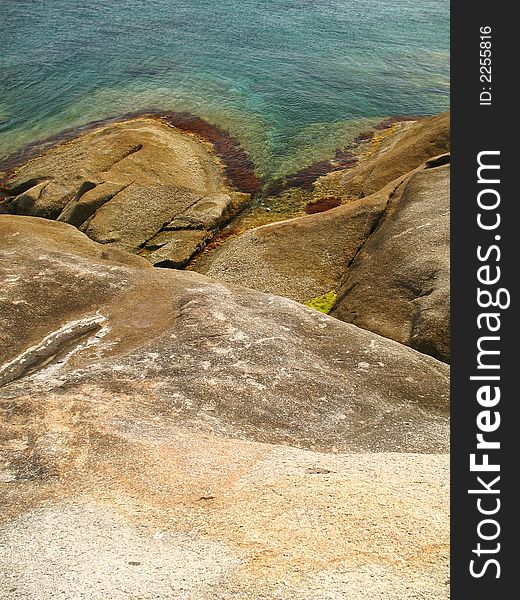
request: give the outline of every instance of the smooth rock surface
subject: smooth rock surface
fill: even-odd
[[[359,252],[348,270],[331,315],[405,344],[449,363],[450,355],[450,165],[446,164],[417,170],[403,182],[391,199],[384,218]],[[444,159],[430,164],[442,163]]]
[[[302,303],[335,290],[338,294],[330,315],[412,347],[445,362],[449,362],[450,345],[449,260],[450,237],[449,154],[430,159],[422,166],[388,184],[378,192],[360,200],[352,201],[325,212],[255,228],[226,243],[211,254],[200,267],[196,262],[194,268],[207,275],[218,280],[288,297]]]
[[[214,252],[199,271],[215,279],[283,296],[302,302],[339,288],[344,277],[348,265],[384,213],[389,195],[395,187],[391,185],[372,197],[349,203],[325,212],[262,226],[251,230],[230,241]],[[198,270],[197,264],[193,267]]]
[[[390,454],[327,454],[224,438],[177,428],[171,416],[155,420],[149,415],[131,423],[122,421],[122,407],[108,397],[96,403],[59,396],[46,401],[39,438],[55,456],[56,470],[52,476],[5,482],[0,527],[0,595],[7,600],[47,600],[56,598],[130,600],[155,599],[240,600],[352,600],[447,600],[449,594],[449,459],[447,455]],[[20,433],[10,439],[10,448],[28,446],[20,422]]]
[[[3,290],[1,325],[0,376],[7,385],[3,391],[13,397],[30,393],[38,396],[65,389],[72,393],[134,397],[156,410],[174,414],[180,422],[199,424],[225,434],[274,443],[287,443],[304,447],[358,451],[405,451],[438,452],[447,449],[448,366],[399,344],[324,315],[283,298],[227,286],[194,273],[141,268],[142,260],[135,269],[115,261],[93,258],[99,246],[67,225],[24,217],[0,216]],[[60,239],[73,238],[64,251],[56,250],[56,228],[62,228]]]
[[[97,244],[70,225],[37,218],[1,215],[0,406],[0,547],[0,596],[9,600],[85,599],[316,600],[343,599],[433,600],[449,598],[449,468],[448,449],[448,366],[409,348],[281,298],[222,284],[195,273],[151,268],[147,260]]]
[[[204,228],[214,233],[229,214],[250,197],[230,188],[223,173],[222,166],[212,153],[210,145],[190,135],[151,118],[141,118],[112,124],[84,134],[68,143],[57,146],[20,168],[5,184],[9,211],[15,214],[39,216],[71,223],[86,233],[93,240],[137,254],[147,242],[165,227],[178,219],[176,229]]]

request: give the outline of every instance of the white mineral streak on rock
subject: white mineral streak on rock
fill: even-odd
[[[0,368],[0,385],[4,385],[16,379],[24,374],[24,372],[39,361],[52,357],[58,350],[65,343],[100,328],[101,324],[107,319],[101,315],[95,315],[93,316],[68,322],[57,330],[49,334],[39,343],[29,348]]]

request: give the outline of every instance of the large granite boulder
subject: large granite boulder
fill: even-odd
[[[264,441],[324,449],[427,451],[442,451],[447,445],[448,366],[403,346],[280,297],[227,286],[191,272],[152,269],[140,258],[105,255],[102,248],[68,225],[35,218],[0,216],[3,289],[1,321],[0,379],[9,398],[66,392],[101,399],[106,394],[136,399],[155,411],[176,414],[177,421],[201,423],[223,433]]]
[[[449,152],[450,148],[450,112],[418,120],[397,123],[376,135],[369,147],[368,151],[353,168],[337,171],[321,178],[315,184],[316,196],[336,195],[344,199],[354,199],[364,197],[374,193],[390,182],[413,170],[431,158]]]
[[[348,269],[331,315],[400,342],[447,362],[450,356],[450,165],[435,166],[449,159],[444,157],[415,172],[403,182],[391,199],[385,215],[375,232],[370,236]]]
[[[383,215],[390,195],[398,184],[394,182],[378,193],[368,198],[348,203],[324,212],[257,227],[246,232],[213,251],[200,267],[197,263],[193,268],[215,279],[248,287],[264,292],[280,295],[302,302],[338,289],[345,276],[347,267]]]
[[[322,600],[333,597],[446,599],[449,557],[448,478],[448,450],[448,366],[400,344],[316,312],[290,300],[223,284],[191,272],[152,268],[146,260],[94,242],[69,224],[37,218],[0,215],[0,276],[2,288],[0,311],[0,486],[2,513],[0,520],[0,595],[7,599],[73,598],[127,600],[154,598]]]
[[[449,455],[406,454],[330,454],[227,438],[178,427],[174,416],[160,414],[160,418],[107,395],[95,403],[91,397],[61,395],[46,397],[38,410],[34,403],[13,407],[10,418],[9,460],[18,461],[17,478],[0,484],[3,489],[0,528],[0,596],[6,600],[78,599],[143,600],[221,600],[324,600],[350,598],[358,600],[446,600],[449,596]],[[54,459],[54,471],[37,470],[42,448]],[[32,425],[24,435],[24,408]],[[38,453],[30,462],[32,444]]]
[[[344,204],[328,211],[253,229],[228,242],[208,257],[200,270],[212,278],[291,298],[300,302],[308,302],[318,297],[337,294],[329,314],[333,316],[407,345],[444,361],[449,361],[450,333],[449,276],[449,154],[433,158],[415,170],[395,180],[371,196]]]
[[[73,224],[95,241],[146,256],[154,264],[165,266],[184,266],[193,255],[249,196],[233,190],[228,184],[221,165],[213,154],[209,144],[152,118],[141,118],[112,124],[84,134],[68,143],[57,146],[21,167],[4,184],[8,210],[14,214],[40,216]]]

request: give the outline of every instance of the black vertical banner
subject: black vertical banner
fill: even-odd
[[[451,12],[452,174],[451,204],[452,208],[451,250],[452,270],[452,414],[451,597],[456,600],[503,599],[517,597],[520,566],[516,566],[518,529],[516,511],[519,501],[518,487],[520,432],[517,407],[520,400],[514,376],[520,373],[520,345],[515,342],[518,335],[517,300],[512,287],[520,272],[519,261],[520,232],[515,232],[520,192],[513,189],[514,178],[520,175],[519,151],[512,147],[518,144],[518,117],[513,102],[518,81],[517,68],[519,32],[515,32],[514,3],[453,0]]]

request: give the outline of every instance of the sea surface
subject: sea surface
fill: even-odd
[[[449,107],[449,0],[202,0],[0,0],[0,159],[27,144],[95,120],[143,110],[188,111],[230,131],[252,155],[259,176],[268,180],[294,171],[343,147],[360,131],[391,115],[423,115],[441,112]]]

